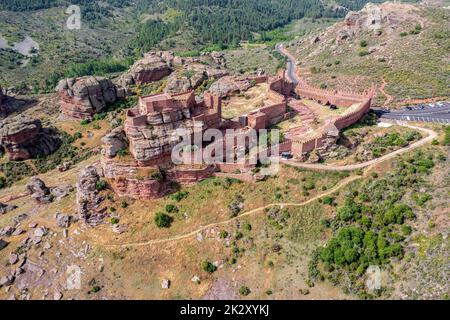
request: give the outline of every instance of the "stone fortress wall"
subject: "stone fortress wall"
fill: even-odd
[[[295,86],[285,80],[284,74],[274,77],[260,76],[247,79],[256,83],[269,83],[268,100],[264,106],[248,114],[243,121],[222,121],[222,105],[220,97],[205,93],[202,99],[195,97],[193,90],[177,94],[164,93],[140,97],[138,105],[128,110],[124,126],[116,129],[104,138],[102,165],[104,174],[117,194],[138,199],[154,199],[176,190],[178,185],[189,185],[210,177],[220,171],[222,175],[242,175],[248,178],[255,166],[248,163],[222,163],[195,165],[174,165],[171,159],[172,149],[181,141],[173,139],[174,130],[184,129],[192,136],[197,129],[203,132],[209,128],[224,130],[231,127],[240,130],[240,134],[245,135],[249,129],[264,129],[271,125],[288,118],[288,97],[294,93],[300,97],[314,100],[325,105],[334,104],[339,107],[351,108],[355,110],[329,120],[311,134],[298,130],[296,135],[287,139],[279,145],[279,153],[292,152],[297,158],[316,149],[326,148],[330,144],[336,143],[340,130],[358,121],[370,108],[373,94],[373,90],[363,95],[319,89],[303,84]],[[130,154],[124,157],[117,156],[119,150],[127,148]],[[237,137],[233,139],[236,146]]]

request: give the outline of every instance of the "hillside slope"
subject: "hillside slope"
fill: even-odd
[[[350,12],[343,21],[335,24],[323,32],[309,35],[290,44],[289,49],[298,59],[303,77],[309,81],[323,87],[334,88],[363,90],[373,83],[379,86],[377,101],[379,105],[392,100],[396,102],[447,96],[450,71],[448,53],[450,45],[449,12],[448,8],[386,2],[380,5],[368,4],[360,12]]]

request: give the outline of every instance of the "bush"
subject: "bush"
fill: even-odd
[[[248,287],[244,286],[242,286],[239,290],[239,294],[243,296],[248,296],[251,292],[251,291]]]
[[[202,262],[202,267],[203,271],[204,271],[211,274],[215,272],[217,269],[217,267],[212,263],[206,260]]]
[[[96,190],[100,191],[105,190],[107,186],[107,182],[104,180],[98,180],[96,183]]]
[[[179,202],[184,199],[189,195],[189,192],[185,191],[180,191],[174,194],[170,197],[171,199],[177,202]]]
[[[329,206],[333,205],[334,202],[334,198],[329,196],[327,196],[323,198],[323,203],[327,205],[331,205]]]
[[[113,217],[112,219],[111,217],[111,224],[114,225],[118,224],[120,221],[118,218]]]
[[[172,222],[173,222],[173,218],[166,214],[159,212],[157,213],[156,214],[154,220],[158,228],[168,228],[170,227]]]
[[[243,225],[243,229],[246,231],[251,231],[252,229],[252,228],[251,224],[247,223]]]
[[[366,56],[370,54],[369,51],[364,49],[365,50],[360,50],[358,53],[359,56],[361,57]]]
[[[226,239],[228,236],[229,235],[227,231],[223,230],[222,230],[219,235],[221,239]]]
[[[167,204],[165,207],[166,212],[169,213],[174,213],[178,212],[178,207],[172,204]]]
[[[360,43],[360,47],[364,48],[367,47],[368,43],[366,40],[361,40]]]

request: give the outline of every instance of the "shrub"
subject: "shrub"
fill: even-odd
[[[210,273],[214,273],[217,269],[217,267],[212,263],[206,260],[202,262],[202,268],[205,272]]]
[[[111,224],[114,225],[118,224],[120,221],[118,218],[114,217],[112,218],[111,219]]]
[[[235,239],[238,240],[242,239],[244,235],[243,236],[242,232],[238,231],[235,233]]]
[[[178,212],[178,207],[172,204],[167,204],[165,207],[166,212],[169,213],[173,213]]]
[[[128,155],[129,153],[127,149],[126,148],[122,148],[117,151],[117,155],[122,157]]]
[[[251,291],[248,287],[244,286],[242,286],[239,290],[239,294],[243,296],[248,296],[251,292]]]
[[[361,40],[360,43],[360,47],[364,48],[367,47],[368,43],[366,40]]]
[[[361,49],[358,53],[359,56],[361,57],[369,55],[369,51],[364,49],[362,51]]]
[[[228,236],[229,235],[227,231],[223,230],[222,230],[219,235],[221,239],[226,239]]]
[[[189,195],[189,192],[185,191],[180,191],[174,194],[170,197],[171,199],[177,202],[179,202],[184,199]]]
[[[243,229],[246,231],[251,231],[252,229],[252,228],[251,224],[247,223],[243,225]]]
[[[433,146],[439,145],[439,141],[437,139],[433,139],[431,143]]]
[[[406,224],[402,226],[401,229],[402,233],[405,235],[410,235],[412,232],[412,227],[408,225],[407,226]]]
[[[104,180],[98,180],[96,183],[96,190],[101,191],[105,189],[106,189],[107,185],[107,182]]]
[[[333,197],[327,196],[323,198],[323,203],[327,205],[331,205],[329,206],[333,205],[334,199]]]
[[[6,187],[6,181],[5,177],[0,177],[0,189],[2,189]]]
[[[157,213],[156,214],[154,220],[158,228],[168,228],[170,227],[172,222],[173,222],[173,218],[166,214],[159,212]]]

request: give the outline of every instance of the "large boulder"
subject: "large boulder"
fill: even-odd
[[[169,52],[150,52],[145,55],[143,59],[139,60],[124,74],[123,74],[119,80],[119,85],[123,87],[127,87],[131,85],[139,85],[153,82],[158,81],[169,75],[172,71],[171,66],[173,59],[173,55]]]
[[[12,211],[18,208],[16,207],[18,206],[12,205],[8,205],[0,202],[0,215],[3,215]]]
[[[187,65],[179,71],[169,76],[166,87],[165,92],[168,93],[180,93],[195,89],[201,85],[204,81],[208,79],[208,75],[206,71],[206,67],[203,65],[194,64],[192,65]]]
[[[52,202],[53,200],[53,195],[52,195],[50,190],[45,184],[42,180],[35,176],[33,176],[27,185],[26,187],[29,192],[30,192],[32,199],[33,199],[38,203],[43,203],[43,204]]]
[[[54,152],[60,145],[60,141],[55,130],[42,128],[41,120],[33,119],[23,115],[19,115],[14,117],[8,118],[0,122],[0,144],[4,149],[10,160],[16,161],[30,159],[42,155],[48,155]]]
[[[122,126],[120,126],[113,130],[108,134],[102,138],[102,155],[108,158],[113,158],[117,155],[120,150],[128,149],[128,144],[126,136]]]
[[[247,79],[241,79],[231,76],[226,76],[221,78],[215,82],[211,85],[208,91],[214,95],[222,97],[228,96],[233,94],[237,92],[244,91],[248,90],[252,85],[251,81]]]
[[[100,224],[105,216],[105,210],[100,207],[100,205],[104,199],[100,194],[98,186],[100,179],[97,169],[93,166],[90,166],[85,168],[80,172],[76,186],[77,190],[77,196],[76,201],[77,207],[77,211],[81,219],[90,225],[94,226]]]
[[[76,119],[91,119],[94,114],[104,111],[108,105],[113,103],[125,95],[122,89],[117,89],[115,85],[108,79],[103,77],[85,76],[87,77],[65,79],[60,81],[56,89],[59,94],[60,99],[61,111],[66,117]]]

